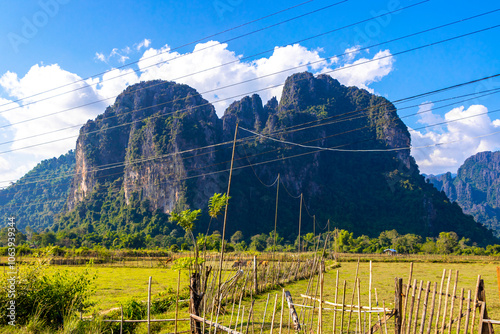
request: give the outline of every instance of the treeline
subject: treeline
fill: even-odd
[[[343,229],[336,230],[316,235],[308,233],[292,242],[286,240],[277,233],[259,234],[246,238],[241,231],[235,232],[225,244],[225,251],[230,252],[238,251],[265,252],[275,251],[284,252],[312,251],[325,248],[330,252],[347,253],[383,253],[390,250],[394,250],[400,254],[444,254],[467,255],[488,255],[493,256],[500,255],[500,245],[489,245],[485,247],[480,247],[466,238],[459,238],[455,232],[441,232],[437,238],[426,238],[413,234],[400,234],[395,230],[382,231],[377,238],[371,238],[365,235],[354,237],[353,233]],[[34,232],[24,233],[17,231],[16,236],[17,254],[32,254],[45,247],[54,246],[53,253],[60,256],[104,256],[109,255],[111,251],[120,251],[126,256],[167,256],[170,252],[189,251],[193,249],[193,241],[187,234],[181,235],[178,229],[167,235],[157,235],[153,237],[142,232],[127,235],[123,233],[112,232],[102,235],[95,233],[83,233],[60,231],[59,233],[49,232],[38,233]],[[209,235],[200,233],[195,237],[199,251],[220,251],[222,240],[219,230]],[[5,255],[7,248],[8,233],[6,228],[2,228],[0,234],[0,255]]]

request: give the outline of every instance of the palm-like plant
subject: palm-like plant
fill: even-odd
[[[186,233],[188,233],[192,240],[194,246],[195,258],[195,268],[198,268],[198,248],[196,240],[193,233],[194,227],[194,221],[197,220],[199,215],[200,215],[201,211],[200,209],[196,210],[190,210],[188,209],[176,214],[175,212],[171,213],[169,220],[175,222],[184,229]]]

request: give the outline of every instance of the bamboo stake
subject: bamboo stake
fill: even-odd
[[[407,328],[406,333],[409,334],[411,333],[412,318],[414,305],[415,299],[415,293],[417,281],[415,278],[413,283],[412,290],[412,296],[411,300],[410,309],[407,316],[408,319],[407,324]]]
[[[404,297],[403,310],[402,312],[401,327],[404,332],[406,321],[407,306],[409,293],[412,280],[413,268],[413,262],[411,262],[410,265],[410,271],[408,279],[407,288]]]
[[[265,320],[266,315],[267,311],[268,304],[270,295],[268,293],[267,298],[267,299],[264,312],[262,326],[261,325],[261,330],[260,334],[264,333],[263,332],[263,331]]]
[[[453,313],[454,305],[456,297],[456,292],[458,281],[459,272],[460,271],[456,270],[455,280],[454,282],[453,293],[451,297],[452,298],[451,302],[450,311],[450,319],[448,325],[448,334],[451,334],[451,329],[453,321]],[[462,314],[459,314],[459,319],[461,315]]]
[[[423,334],[425,325],[426,314],[428,306],[428,299],[430,291],[430,287],[431,283],[429,280],[426,287],[423,307],[421,319],[421,324],[419,334]]]
[[[442,291],[446,274],[446,269],[443,269],[443,271],[441,283],[439,293],[438,307],[437,311],[435,329],[435,334],[438,334],[439,322],[440,313],[441,309],[442,301]]]
[[[434,312],[435,304],[435,299],[437,291],[437,282],[435,282],[434,285],[433,293],[432,297],[431,308],[429,319],[429,321],[428,328],[426,333],[429,334],[431,333],[432,324]]]
[[[371,313],[372,307],[372,294],[371,296],[372,290],[372,262],[370,259],[369,266],[369,312],[370,310],[369,316],[369,320],[370,334],[371,334],[372,330],[371,332],[372,315]]]
[[[471,290],[468,290],[467,303],[467,307],[466,316],[464,333],[467,334],[469,325],[471,309]]]
[[[415,310],[415,317],[413,325],[413,334],[416,334],[418,321],[418,316],[420,304],[422,289],[423,281],[421,280],[419,284],[418,292],[416,309]]]
[[[249,312],[247,321],[247,325],[245,330],[245,334],[248,334],[249,327],[251,316],[252,318],[252,328],[253,326],[253,309],[255,301],[252,296],[252,301]]]
[[[322,320],[323,310],[323,289],[324,285],[323,266],[324,266],[323,262],[320,266],[319,280],[320,290],[319,312],[318,319],[318,328],[317,333],[320,334],[322,333],[322,324],[323,318]],[[314,308],[313,311],[314,313]]]
[[[280,323],[280,327],[279,334],[282,334],[283,322],[284,303],[285,297],[285,291],[286,290],[282,289],[282,297],[281,308]]]
[[[178,330],[178,326],[177,322],[178,316],[178,302],[179,298],[180,282],[180,277],[181,271],[179,268],[178,275],[177,283],[176,302],[175,321],[175,334],[177,334]],[[204,333],[205,326],[205,322],[203,322],[203,331]],[[205,317],[205,314],[204,315]]]
[[[243,295],[243,292],[242,294],[241,292],[240,297],[238,308],[238,311],[236,320],[235,325],[235,330],[236,332],[237,328],[238,325],[240,312],[242,299]]]
[[[357,282],[357,290],[358,308],[358,312],[359,328],[360,332],[362,331],[361,322],[361,308],[360,291],[360,280],[358,277]]]
[[[213,323],[212,320],[213,320],[213,316],[214,312],[213,311],[214,309],[213,305],[215,304],[215,297],[214,295],[212,302],[212,310],[210,318],[210,323]],[[211,334],[212,328],[212,326],[209,326],[209,334]],[[214,325],[214,332],[216,332],[216,328]],[[233,305],[233,312],[234,310],[234,303]],[[231,315],[231,320],[232,318],[232,313]],[[231,326],[227,327],[230,328],[230,327]]]
[[[344,279],[343,288],[343,292],[342,305],[341,320],[340,333],[343,333],[344,317],[345,310],[344,305],[345,307],[346,288],[346,282]]]
[[[270,334],[273,334],[274,324],[276,312],[277,302],[278,293],[277,295],[276,293],[275,298],[274,307],[273,312],[271,324],[271,327]]]
[[[124,321],[123,312],[123,307],[124,306],[120,305],[121,311],[121,315],[120,330],[120,334],[124,333],[123,332],[123,319]],[[176,318],[176,322],[177,324],[177,320]],[[177,330],[176,333],[174,334],[177,334]]]
[[[380,317],[380,313],[378,311],[377,313],[378,321],[380,324],[379,328],[381,333],[381,334],[383,333],[382,330],[382,321]],[[377,290],[376,288],[374,289],[375,295],[376,306],[378,307],[378,297]],[[385,318],[385,310],[384,312],[384,320]],[[371,322],[370,324],[370,329],[371,327]]]
[[[384,321],[384,324],[385,334],[388,334],[387,321]],[[385,309],[385,301],[383,301],[383,305],[384,311]],[[385,311],[384,312],[384,319],[385,317]]]
[[[337,269],[336,277],[335,294],[335,304],[339,303],[338,302],[338,290],[339,276],[339,272]],[[336,332],[336,311],[334,308],[333,317],[333,334],[337,333]]]
[[[471,333],[474,333],[475,322],[477,305],[478,305],[478,295],[481,278],[481,275],[478,275],[475,291],[473,303],[472,308],[472,316]],[[482,324],[479,325],[482,326]]]
[[[353,291],[350,305],[351,305],[349,314],[348,325],[347,330],[349,331],[350,330],[350,326],[352,314],[353,307],[355,294],[356,290],[356,284],[358,276],[359,268],[359,264],[360,262],[358,257],[357,267],[356,270],[354,286],[353,287]]]
[[[463,313],[462,314],[463,310],[464,292],[464,288],[462,288],[461,291],[460,298],[459,313],[457,323],[457,334],[460,334],[461,321]]]
[[[241,323],[240,332],[243,332],[244,315],[245,313],[245,306],[243,306],[242,314],[241,319]]]
[[[443,315],[441,327],[441,333],[445,333],[444,332],[446,321],[447,309],[449,297],[449,291],[450,287],[452,270],[450,269],[449,271],[446,290],[445,302],[443,310]]]
[[[231,328],[233,316],[234,315],[235,299],[236,298],[233,298],[233,302],[231,314],[230,321],[228,327]]]
[[[151,300],[151,288],[152,278],[150,275],[148,285],[148,298],[147,315],[147,322],[148,334],[150,334],[150,318]]]

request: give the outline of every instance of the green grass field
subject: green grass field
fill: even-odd
[[[95,295],[93,299],[96,303],[93,311],[102,311],[118,307],[129,299],[147,300],[147,289],[149,276],[153,277],[152,294],[154,295],[169,288],[176,289],[178,272],[171,269],[161,268],[140,268],[112,267],[96,266],[91,269],[97,274]],[[499,261],[477,263],[427,263],[421,262],[413,264],[413,278],[424,281],[424,288],[427,281],[437,282],[439,287],[444,268],[448,276],[448,270],[452,270],[452,284],[450,288],[451,294],[456,270],[460,271],[457,289],[457,295],[461,288],[474,291],[478,273],[484,279],[489,313],[491,319],[500,319],[500,302],[496,274],[496,267],[500,265]],[[393,308],[395,277],[403,278],[404,285],[408,281],[410,262],[372,262],[372,305],[375,306],[375,290],[376,288],[380,307],[384,301],[387,308]],[[347,283],[346,296],[346,304],[350,304],[351,301],[357,262],[341,262],[341,268],[328,270],[325,275],[324,288],[324,300],[333,302],[335,298],[335,286],[337,270],[339,274],[339,301],[342,292],[343,280]],[[265,320],[265,328],[270,328],[274,298],[278,293],[278,305],[281,300],[281,290],[272,290],[257,296],[254,308],[254,316],[255,330],[260,330],[260,324],[264,316],[264,310],[268,292],[270,296],[269,304]],[[361,304],[368,306],[369,262],[360,262],[359,273],[361,291]],[[301,304],[305,302],[299,295],[307,293],[308,280],[303,280],[288,285],[284,288],[292,293],[294,303]],[[226,308],[229,313],[218,321],[226,325],[232,324],[233,328],[237,315],[238,303],[235,304],[234,320],[230,318],[231,301]],[[188,271],[181,271],[181,288],[185,288],[188,283]],[[332,312],[325,311],[325,328],[331,328]],[[69,267],[55,266],[55,270],[69,270],[80,271],[85,267]],[[250,299],[245,297],[241,306],[245,306],[247,315],[250,304]],[[281,306],[278,306],[275,324],[279,322]],[[154,316],[158,317],[173,317],[173,312]],[[180,313],[180,318],[188,315],[186,307]],[[285,324],[288,325],[288,315],[285,311]],[[308,322],[312,321],[310,314],[305,317]],[[315,288],[307,294],[315,295]],[[357,293],[353,303],[357,305]],[[317,311],[313,321],[317,321]],[[172,329],[170,325],[161,327]],[[301,307],[296,310],[301,314]],[[356,320],[353,316],[353,325]],[[188,325],[183,323],[182,328]]]

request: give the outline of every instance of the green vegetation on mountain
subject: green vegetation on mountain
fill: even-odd
[[[12,216],[16,218],[16,224],[19,229],[23,229],[29,226],[34,230],[43,229],[47,228],[53,225],[56,216],[64,210],[65,205],[73,177],[75,164],[75,156],[74,151],[71,151],[57,158],[48,159],[41,162],[19,180],[4,189],[0,190],[0,214],[5,223],[8,217]]]
[[[438,176],[428,176],[430,182],[435,185],[438,190],[442,191],[453,201],[460,205],[464,212],[473,216],[478,222],[500,234],[500,152],[481,152],[468,158],[459,169],[455,178],[449,173]]]

